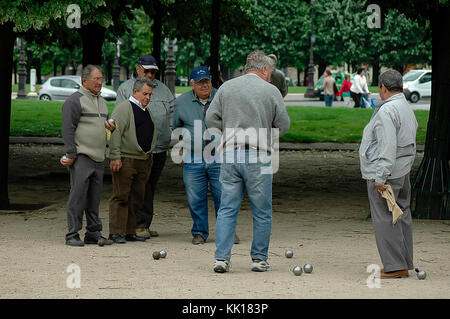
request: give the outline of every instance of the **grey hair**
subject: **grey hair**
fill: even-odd
[[[246,73],[251,70],[254,70],[261,71],[263,67],[270,68],[274,69],[274,60],[264,54],[264,52],[260,50],[256,50],[248,55],[247,57],[246,64],[244,70],[245,74]]]
[[[82,71],[82,79],[89,79],[93,70],[96,69],[102,72],[102,70],[100,66],[91,64],[89,64],[85,66]]]
[[[268,57],[272,59],[274,62],[274,68],[276,67],[277,63],[277,58],[275,54],[269,54]]]
[[[152,81],[149,79],[145,77],[138,77],[135,82],[133,86],[133,93],[134,91],[134,90],[141,91],[144,84],[146,84],[150,87],[153,88]]]
[[[389,69],[379,76],[379,87],[381,88],[383,84],[386,87],[388,91],[403,91],[403,79],[401,73],[395,70],[391,69]]]

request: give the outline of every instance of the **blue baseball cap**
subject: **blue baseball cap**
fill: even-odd
[[[144,55],[139,58],[138,63],[140,65],[145,69],[154,69],[159,70],[156,60],[152,55]]]
[[[193,69],[190,74],[190,79],[194,81],[195,82],[197,82],[203,79],[211,79],[211,75],[210,72],[207,67],[203,66],[200,66]]]

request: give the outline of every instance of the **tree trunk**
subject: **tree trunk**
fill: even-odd
[[[219,68],[219,59],[220,37],[220,0],[212,0],[212,11],[210,29],[211,29],[210,50],[210,70],[212,78],[212,87],[218,88],[222,84],[220,79]]]
[[[153,21],[152,29],[153,37],[153,50],[152,55],[156,60],[159,65],[159,68],[161,69],[162,62],[161,59],[161,54],[162,32],[162,20],[163,12],[162,8],[161,1],[153,1],[155,16],[150,16]],[[159,70],[156,75],[156,79],[157,78],[161,80],[161,76],[162,72]]]
[[[82,62],[84,68],[87,64],[92,64],[102,66],[102,52],[103,44],[105,36],[106,29],[97,23],[92,23],[87,25],[82,25],[80,30],[80,34],[82,38],[83,52],[83,57]]]
[[[318,69],[318,77],[320,78],[321,75],[324,74],[325,71],[327,66],[327,63],[325,63],[321,62],[320,64],[319,62]]]
[[[433,72],[431,105],[430,109],[424,157],[417,172],[412,184],[412,208],[414,217],[425,219],[450,219],[449,172],[449,160],[448,156],[450,149],[450,109],[448,105],[448,94],[450,87],[450,45],[448,41],[442,41],[450,32],[450,7],[442,6],[434,13],[430,20],[432,29],[432,68]]]
[[[9,207],[8,184],[8,170],[9,148],[10,123],[11,109],[11,93],[12,89],[11,78],[13,63],[14,41],[15,43],[16,36],[13,30],[13,24],[9,23],[0,24],[0,37],[2,40],[2,50],[0,50],[0,58],[2,62],[0,65],[0,74],[3,74],[0,78],[0,151],[0,209],[6,209]]]
[[[42,84],[42,80],[41,67],[41,61],[40,59],[36,59],[36,84]]]
[[[373,65],[373,71],[372,86],[378,86],[378,84],[380,73],[380,69],[379,58],[377,57]]]

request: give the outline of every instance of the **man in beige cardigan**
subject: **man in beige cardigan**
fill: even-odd
[[[109,219],[110,239],[116,243],[124,243],[128,241],[143,241],[147,239],[136,236],[136,211],[141,208],[144,198],[146,181],[149,177],[152,164],[152,151],[155,145],[157,135],[155,122],[148,107],[152,92],[152,83],[146,78],[138,78],[135,82],[132,96],[115,107],[111,117],[115,121],[116,129],[111,135],[109,150],[110,168],[112,172],[113,194],[110,200]]]

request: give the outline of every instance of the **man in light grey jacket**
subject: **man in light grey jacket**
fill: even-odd
[[[221,203],[217,214],[215,238],[216,247],[214,271],[221,273],[228,271],[230,267],[231,252],[239,210],[245,186],[251,202],[253,221],[253,240],[250,254],[252,259],[252,271],[263,272],[271,268],[267,261],[272,221],[272,173],[270,165],[274,141],[278,136],[273,134],[272,128],[279,130],[279,137],[289,129],[290,122],[281,93],[270,81],[273,68],[271,59],[261,51],[255,51],[248,55],[244,75],[226,82],[220,87],[206,113],[206,123],[209,128],[218,129],[222,134],[222,141],[225,146],[225,161],[221,164],[220,180],[222,187]]]
[[[368,194],[378,250],[384,267],[381,271],[381,278],[396,278],[408,276],[408,270],[413,269],[413,248],[412,221],[410,207],[410,171],[415,158],[416,148],[416,133],[418,125],[414,114],[403,93],[403,82],[401,74],[394,70],[388,70],[381,75],[379,80],[380,94],[383,103],[375,109],[371,119],[364,130],[359,152],[362,176],[367,182]],[[396,202],[403,212],[402,217],[394,224],[385,199],[381,196],[380,192],[386,190],[388,183],[392,188]]]

